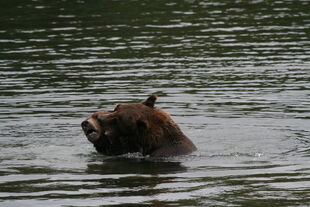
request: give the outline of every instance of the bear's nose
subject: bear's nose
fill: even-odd
[[[81,125],[84,130],[88,130],[91,129],[91,126],[89,122],[87,121],[83,121],[81,124]]]

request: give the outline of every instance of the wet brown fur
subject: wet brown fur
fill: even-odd
[[[157,157],[183,155],[191,153],[196,150],[195,146],[183,133],[178,126],[172,119],[169,114],[160,109],[154,107],[157,98],[155,95],[151,95],[147,100],[141,103],[117,105],[114,111],[110,111],[96,112],[86,120],[90,123],[97,136],[92,137],[92,141],[97,151],[107,155],[115,155],[134,152],[139,152],[143,154]],[[87,130],[83,128],[86,135],[87,135]]]

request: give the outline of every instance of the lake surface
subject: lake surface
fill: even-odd
[[[230,1],[166,0],[127,0],[25,1],[10,0],[0,2],[0,206],[10,207],[29,206],[33,207],[50,206],[206,206],[213,207],[310,206],[310,4],[309,0],[250,1],[234,0]],[[170,113],[185,133],[200,149],[191,155],[162,159],[153,159],[133,154],[115,157],[108,157],[98,154],[82,133],[80,123],[93,112],[112,108],[118,103],[129,103],[142,101],[153,92],[159,96],[157,106]]]

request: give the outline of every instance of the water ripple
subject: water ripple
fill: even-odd
[[[246,2],[236,1],[201,1],[191,0],[166,2],[162,0],[156,2],[122,1],[115,0],[89,3],[85,1],[58,1],[44,2],[39,0],[21,4],[11,1],[1,5],[0,54],[0,201],[2,206],[120,206],[262,206],[266,205],[287,206],[307,206],[309,202],[310,170],[307,164],[309,159],[310,77],[309,2],[305,0],[295,1],[291,0],[271,2],[256,0]],[[154,159],[133,154],[116,157],[106,157],[98,155],[82,134],[80,123],[94,111],[114,108],[115,104],[142,101],[151,93],[159,94],[157,106],[167,111],[199,148],[194,154],[175,158]]]

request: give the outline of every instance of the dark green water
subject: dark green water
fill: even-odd
[[[50,206],[206,206],[213,207],[310,206],[310,4],[309,0],[249,1],[238,0],[226,1],[170,0],[166,1],[134,0],[64,0],[60,1],[26,0],[0,1],[0,206],[10,207],[29,206],[33,207]],[[131,155],[116,157],[106,157],[98,154],[82,133],[80,123],[92,112],[111,108],[118,103],[141,101],[152,93],[157,93],[159,97],[157,106],[172,114],[174,119],[199,148],[193,155],[157,160]]]

